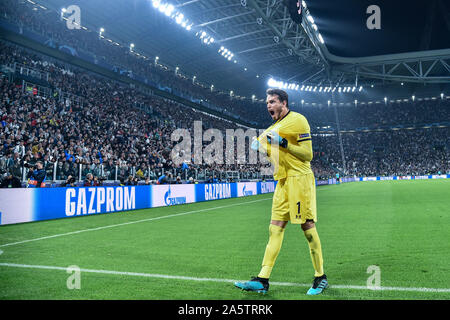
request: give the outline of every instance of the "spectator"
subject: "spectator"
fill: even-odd
[[[27,175],[28,180],[27,185],[27,187],[32,188],[36,188],[45,187],[45,183],[44,182],[46,178],[46,172],[43,168],[43,164],[41,161],[37,161],[35,165],[34,166],[30,168],[30,170]]]
[[[91,186],[94,186],[94,178],[92,173],[88,173],[86,176],[86,180],[85,178],[83,185],[85,187]]]
[[[61,184],[61,187],[76,187],[76,179],[70,175],[69,175],[66,181]]]

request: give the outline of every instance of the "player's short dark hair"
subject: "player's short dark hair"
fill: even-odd
[[[282,102],[286,101],[287,108],[288,106],[289,108],[288,96],[287,92],[284,91],[284,90],[273,88],[268,88],[266,92],[267,95],[274,95],[278,96],[280,102]]]

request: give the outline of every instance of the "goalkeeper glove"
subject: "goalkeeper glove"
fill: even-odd
[[[253,150],[257,150],[255,151],[259,150],[260,146],[260,141],[259,143],[258,139],[255,138],[252,143],[251,145],[251,149]]]
[[[280,146],[284,148],[287,148],[288,142],[285,138],[283,138],[280,136],[274,131],[270,131],[270,132],[267,136],[268,141],[269,143],[273,143]]]

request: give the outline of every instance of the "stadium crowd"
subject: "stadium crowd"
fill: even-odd
[[[201,101],[214,109],[235,117],[245,119],[251,119],[255,122],[266,120],[263,115],[254,113],[254,108],[248,108],[249,100],[243,101],[239,99],[230,100],[229,93],[225,94],[217,90],[211,91],[209,86],[180,73],[175,74],[174,70],[160,63],[154,64],[153,59],[145,59],[131,52],[127,46],[116,45],[103,39],[99,39],[98,33],[84,30],[68,30],[64,25],[65,21],[60,20],[60,14],[50,10],[43,10],[39,7],[28,2],[19,2],[15,0],[4,0],[0,5],[0,17],[11,22],[30,29],[52,40],[51,43],[56,47],[63,44],[68,45],[80,52],[84,52],[90,55],[94,55],[96,60],[101,60],[116,67],[116,70],[126,70],[129,75],[140,75],[163,87],[171,88],[172,92],[178,95]],[[265,106],[260,103],[253,103],[260,108]]]
[[[375,129],[402,126],[421,126],[450,121],[450,100],[439,97],[435,97],[435,99],[417,101],[387,103],[371,104],[362,104],[337,107],[340,126],[340,130],[349,130],[359,128]],[[331,126],[331,128],[336,129],[336,120],[333,107],[324,106],[320,107],[316,106],[304,106],[304,107],[295,108],[308,119],[313,126],[318,127]]]
[[[66,66],[27,51],[16,46],[3,43],[0,64],[11,63],[11,57],[16,57],[21,64],[37,67],[43,66],[51,75],[49,82],[50,86],[85,97],[86,105],[68,105],[54,97],[44,97],[27,92],[20,84],[10,83],[5,76],[1,80],[2,104],[0,110],[2,125],[0,138],[2,143],[0,167],[7,170],[15,177],[23,177],[23,168],[32,168],[37,161],[42,161],[48,176],[67,182],[72,177],[79,177],[79,166],[83,165],[81,175],[85,183],[100,184],[104,180],[120,180],[123,184],[137,183],[136,178],[146,183],[154,182],[166,171],[173,169],[170,153],[174,143],[171,139],[171,133],[177,128],[187,128],[193,135],[193,120],[201,120],[204,128],[219,128],[223,133],[226,129],[237,128],[235,124],[161,98],[145,96],[135,90],[77,69]],[[448,129],[406,130],[343,134],[343,144],[348,173],[356,175],[419,174],[445,172],[448,168]],[[336,135],[323,135],[313,131],[314,159],[312,164],[316,177],[323,179],[333,177],[337,171],[332,169],[343,170],[341,155]],[[195,165],[193,161],[189,165],[189,178],[193,169],[204,169],[217,172],[230,171],[257,173],[261,170],[259,165]],[[135,106],[138,101],[140,105],[149,106],[147,114]],[[87,182],[90,172],[96,178]],[[172,175],[172,181],[177,182]]]
[[[83,165],[82,175],[83,179],[89,172],[108,180],[124,180],[131,175],[135,176],[157,178],[163,171],[173,169],[170,154],[175,142],[171,141],[171,133],[178,128],[187,128],[193,136],[193,121],[202,121],[203,130],[210,128],[220,129],[223,134],[226,129],[238,129],[237,125],[231,122],[156,96],[147,96],[134,89],[75,68],[57,62],[47,57],[45,58],[13,45],[1,43],[0,64],[18,63],[50,73],[48,83],[53,92],[64,92],[83,97],[84,104],[67,103],[56,95],[42,96],[27,91],[21,83],[10,83],[5,76],[0,81],[2,100],[0,115],[2,122],[1,134],[3,167],[13,170],[15,176],[22,177],[21,168],[25,165],[33,166],[37,160],[43,161],[49,177],[55,175],[56,180],[65,180],[69,175],[79,177],[78,168]],[[189,166],[191,177],[193,170],[224,171],[245,171],[251,177],[258,172],[258,165],[195,165],[192,160]],[[141,110],[143,105],[146,111]]]
[[[412,129],[361,132],[343,133],[342,140],[345,162],[345,174],[349,176],[390,176],[394,175],[401,176],[413,175],[446,174],[450,173],[450,128]],[[335,134],[331,136],[317,136],[313,139],[316,150],[324,150],[324,161],[334,168],[338,168],[343,173],[344,167],[339,145],[338,136]]]

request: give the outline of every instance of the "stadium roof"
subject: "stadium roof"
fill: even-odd
[[[232,90],[238,95],[261,94],[266,86],[269,76],[291,82],[316,85],[364,85],[394,81],[408,83],[450,83],[450,5],[442,0],[428,0],[426,7],[422,1],[402,0],[357,0],[306,0],[302,24],[294,24],[282,0],[160,0],[174,6],[174,11],[182,12],[192,26],[189,32],[175,21],[153,6],[152,0],[118,0],[106,2],[98,0],[36,0],[57,12],[64,6],[75,4],[81,7],[81,23],[92,30],[105,29],[105,36],[124,44],[135,43],[135,51],[152,58],[158,56],[160,62],[174,68],[178,66],[180,72],[224,91]],[[367,19],[372,15],[367,13],[369,5],[378,5],[381,13],[381,30],[371,30],[367,29]],[[215,39],[214,43],[206,45],[194,34],[204,32]],[[235,54],[231,60],[226,59],[218,52],[221,45]]]
[[[337,1],[325,0],[316,1],[312,0],[307,4],[325,40],[326,46],[331,54],[343,57],[362,57],[445,49],[450,48],[450,2],[442,0],[418,1],[405,0],[387,1],[361,0],[341,0]],[[368,29],[366,20],[373,14],[367,14],[367,9],[372,5],[377,5],[380,9],[380,29]]]

